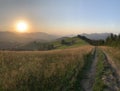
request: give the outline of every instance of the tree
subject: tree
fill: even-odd
[[[63,39],[61,42],[61,44],[66,44],[65,40]]]

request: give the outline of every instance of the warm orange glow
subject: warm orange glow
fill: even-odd
[[[17,21],[16,28],[17,32],[22,32],[20,33],[27,32],[28,31],[28,27],[29,27],[27,22],[23,21],[19,21],[18,23]]]

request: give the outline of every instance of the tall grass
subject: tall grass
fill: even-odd
[[[39,51],[32,51],[26,52],[28,51],[19,52],[13,51],[15,52],[7,51],[1,51],[0,54],[0,91],[42,91],[63,91],[68,89],[73,86],[73,84],[76,80],[77,75],[79,70],[81,70],[84,65],[84,55],[88,54],[92,48],[91,46],[87,46],[83,47],[70,49],[59,50],[49,51],[43,51],[45,52]]]
[[[117,67],[117,69],[118,67],[120,71],[120,49],[119,48],[109,47],[101,47],[112,59],[110,60],[114,61],[114,62]]]

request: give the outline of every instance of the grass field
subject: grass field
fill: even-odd
[[[83,91],[86,89],[91,91],[119,91],[120,89],[118,82],[119,84],[119,78],[116,74],[120,72],[120,56],[119,58],[120,53],[119,49],[114,48],[110,47],[98,47],[94,48],[93,46],[89,46],[85,45],[87,46],[75,47],[77,48],[60,49],[48,51],[0,51],[0,91]],[[116,69],[118,70],[114,71],[114,67],[118,68]],[[109,57],[106,56],[108,55]],[[89,87],[91,88],[86,88]]]
[[[73,41],[74,41],[74,43],[70,45],[65,45],[61,43],[61,40],[57,40],[51,43],[55,46],[54,47],[58,48],[56,49],[61,49],[70,48],[82,46],[89,45],[88,43],[81,39],[77,37],[73,37],[69,38],[66,38],[63,40],[69,43]]]
[[[83,46],[85,47],[81,47],[68,49],[61,50],[63,49],[58,50],[48,51],[24,51],[18,52],[12,51],[1,51],[0,54],[0,91],[71,91],[69,90],[73,91],[75,89],[74,84],[77,84],[78,77],[77,79],[78,74],[80,75],[81,70],[85,64],[85,56],[89,54],[91,51],[93,47],[91,46]]]

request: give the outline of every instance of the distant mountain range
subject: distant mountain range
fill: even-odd
[[[86,37],[90,39],[96,40],[100,40],[100,39],[104,40],[109,36],[110,36],[111,33],[97,33],[87,34],[83,33],[85,34],[81,34],[81,35]]]
[[[20,42],[21,43],[28,42],[36,40],[41,41],[49,41],[59,38],[57,36],[48,34],[46,33],[41,32],[29,33],[25,33],[19,34],[21,33],[6,32],[0,32],[0,41],[9,42]]]
[[[7,49],[16,48],[18,47],[27,45],[27,46],[32,44],[32,47],[35,42],[43,43],[50,42],[55,40],[57,41],[62,40],[70,37],[64,36],[66,37],[63,37],[52,35],[45,33],[41,32],[29,33],[24,33],[20,34],[22,33],[7,32],[0,32],[0,49]],[[79,35],[85,36],[90,39],[98,40],[101,39],[105,39],[111,34],[109,33],[104,33],[98,34],[100,33],[95,33],[93,34],[81,34]]]
[[[41,32],[29,33],[24,33],[20,34],[20,33],[6,32],[0,32],[0,49],[4,49],[18,46],[19,45],[26,44],[33,41],[44,42],[46,42],[54,40],[58,38],[59,36],[52,35],[45,33]]]

